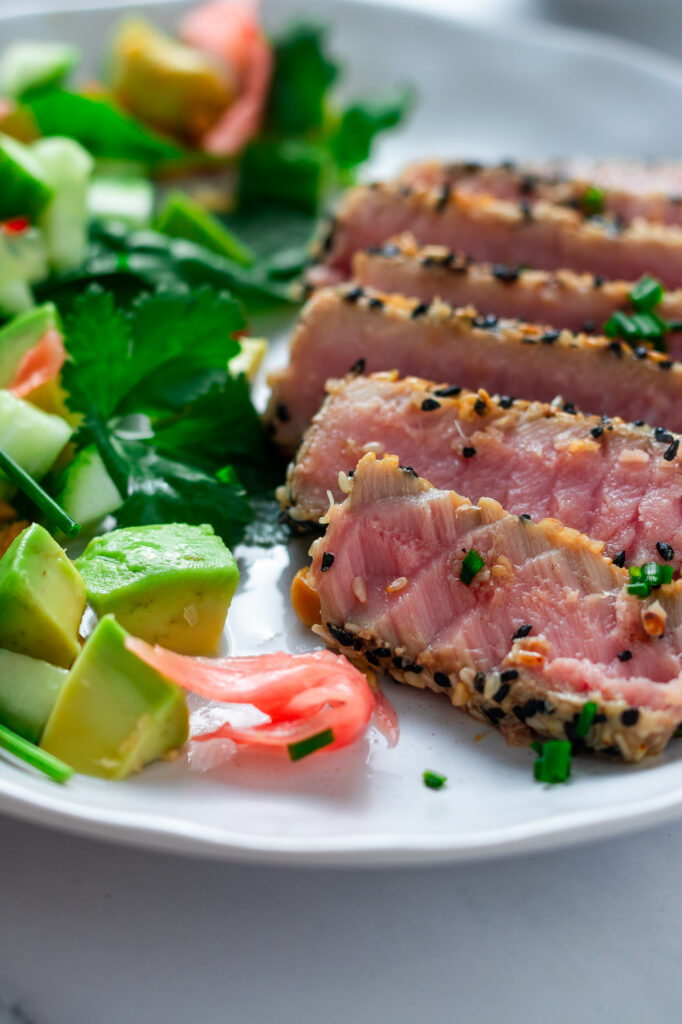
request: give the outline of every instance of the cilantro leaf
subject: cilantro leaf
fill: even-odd
[[[340,117],[337,129],[330,139],[330,149],[339,167],[346,170],[353,168],[368,159],[376,134],[400,124],[412,107],[415,92],[409,87],[404,87],[394,94],[383,99],[354,103],[344,110]]]
[[[149,164],[187,159],[188,155],[176,143],[157,134],[118,107],[111,99],[105,96],[88,96],[57,88],[47,88],[32,93],[24,98],[24,102],[31,110],[41,132],[44,136],[63,135],[75,139],[98,158],[138,161]]]
[[[274,72],[266,119],[270,131],[283,137],[302,135],[310,130],[321,127],[324,119],[327,93],[339,75],[339,66],[325,53],[326,39],[326,30],[318,24],[310,22],[299,22],[294,24],[274,43]]]
[[[77,300],[73,316],[67,319],[68,357],[63,369],[62,379],[69,396],[69,405],[72,410],[86,414],[93,409],[106,419],[113,414],[127,390],[123,369],[129,361],[132,340],[129,323],[124,312],[116,308],[113,295],[100,289],[92,288]]]

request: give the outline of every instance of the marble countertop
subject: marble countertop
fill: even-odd
[[[284,1024],[449,1024],[457,1022],[528,1024],[573,1024],[577,1020],[673,1022],[680,1019],[682,963],[682,892],[678,884],[682,849],[682,824],[564,851],[473,865],[407,870],[336,871],[261,868],[159,855],[63,835],[0,817],[0,1024],[259,1024],[274,1021]],[[620,32],[682,57],[679,2],[651,1],[643,18],[640,4],[551,0],[427,0],[434,5],[476,18],[552,19]],[[24,8],[24,1],[2,0],[4,10]]]

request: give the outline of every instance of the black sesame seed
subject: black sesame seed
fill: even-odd
[[[327,623],[327,630],[336,641],[343,646],[352,646],[356,640],[353,634],[341,627],[331,623]]]
[[[634,348],[633,353],[636,359],[642,360],[646,358],[648,351],[647,347],[643,345],[639,345]]]
[[[351,374],[360,375],[364,373],[366,366],[366,361],[364,358],[360,358],[350,367],[349,372]]]
[[[357,302],[364,294],[363,288],[359,286],[355,286],[345,293],[344,297],[346,301],[352,304]]]
[[[381,667],[378,659],[370,652],[366,651],[364,655],[365,659],[371,664],[377,667]]]
[[[403,661],[401,657],[396,655],[391,659],[393,664],[396,669],[403,670]]]
[[[670,444],[666,450],[663,457],[667,461],[673,461],[678,452],[680,441],[676,437]]]
[[[507,669],[500,674],[500,678],[501,682],[510,682],[517,679],[519,675],[518,671],[514,669]]]
[[[385,304],[383,300],[375,296],[374,296],[369,299],[368,304],[368,308],[378,310],[383,309]]]
[[[477,315],[472,322],[473,327],[485,329],[492,329],[496,327],[498,323],[498,318],[492,314],[485,315]]]
[[[597,289],[602,287],[605,282],[605,278],[603,276],[594,274],[593,285]]]
[[[593,725],[602,724],[607,721],[607,716],[602,712],[597,712],[593,719]]]
[[[518,268],[499,264],[492,266],[492,273],[495,278],[501,282],[511,284],[518,280],[520,272]]]
[[[608,346],[609,350],[622,359],[623,352],[621,343],[617,340],[612,340]]]
[[[391,653],[390,648],[382,647],[378,648],[374,648],[371,653],[377,658],[382,658],[389,657]]]
[[[594,332],[596,328],[596,324],[594,320],[586,320],[582,326],[582,331],[587,334]]]
[[[497,703],[501,703],[507,696],[509,692],[510,688],[510,683],[502,683],[494,695],[492,699]]]
[[[390,258],[398,256],[400,254],[400,250],[398,246],[394,244],[385,244],[380,250],[381,255]]]
[[[559,338],[560,334],[560,330],[548,330],[540,337],[540,341],[547,344],[552,344]]]
[[[523,520],[529,521],[532,519],[531,518],[530,514],[524,514],[526,513],[519,515],[519,518]]]
[[[448,386],[434,390],[433,394],[438,397],[453,397],[458,396],[461,392],[461,387],[457,386]]]
[[[355,469],[350,469],[349,471],[348,469],[347,475],[349,479],[352,479],[355,473]]]
[[[626,649],[619,652],[617,656],[619,661],[624,662],[631,660],[632,656],[632,652]]]
[[[370,245],[365,248],[365,253],[372,256],[376,256],[382,254],[382,247],[379,245],[373,244],[375,245]]]
[[[626,550],[621,550],[613,559],[613,564],[618,567],[622,568],[625,566]]]
[[[476,448],[471,446],[465,446],[462,450],[462,454],[464,458],[471,458],[476,455]]]
[[[321,565],[321,572],[327,572],[331,568],[335,561],[335,557],[333,553],[325,551],[322,556]]]
[[[634,422],[633,420],[633,425],[637,427],[641,427],[645,425],[645,421],[643,420],[635,420]]]
[[[488,406],[485,400],[479,397],[478,397],[474,404],[474,411],[479,415],[485,415],[489,411]]]
[[[620,756],[620,748],[616,745],[609,745],[601,748],[600,752],[605,755],[610,756]]]
[[[449,202],[451,195],[451,185],[445,182],[441,187],[434,207],[437,212],[442,212]]]
[[[518,204],[519,210],[523,217],[526,222],[532,222],[533,218],[532,207],[530,203],[525,199],[521,199]]]
[[[486,678],[484,672],[476,672],[474,679],[474,687],[477,692],[481,694],[484,692]]]
[[[670,444],[674,439],[672,434],[668,432],[662,427],[656,427],[654,430],[654,434],[656,441],[663,443]]]
[[[538,176],[533,174],[523,174],[519,181],[519,190],[522,195],[529,195],[534,192],[538,184]]]
[[[423,670],[423,666],[415,662],[407,662],[403,664],[403,670],[416,674],[420,674]]]
[[[576,415],[577,411],[575,405],[569,402],[565,402],[563,406],[563,411],[571,415]]]
[[[276,407],[276,417],[282,422],[288,422],[290,419],[290,414],[287,407],[284,403],[278,403]]]
[[[499,406],[503,409],[508,409],[513,405],[514,399],[510,396],[504,395],[499,397]]]
[[[356,638],[353,643],[354,650],[359,652],[362,651],[365,645],[363,640],[359,638]]]
[[[402,466],[399,467],[402,471],[415,477],[418,477],[418,473],[414,469],[412,466]]]
[[[441,407],[439,402],[432,398],[427,398],[422,401],[421,406],[422,411],[433,411]]]
[[[546,709],[544,700],[537,698],[530,698],[523,707],[524,720],[533,717],[537,714],[545,713]]]
[[[486,716],[492,725],[497,725],[502,719],[506,717],[504,712],[498,708],[491,708],[487,709],[483,709],[483,712]]]
[[[531,632],[533,628],[531,624],[524,624],[518,628],[512,637],[512,641],[524,638],[528,636]]]
[[[412,311],[411,316],[412,319],[415,319],[427,313],[429,309],[429,304],[424,302],[420,302]]]
[[[658,362],[658,366],[660,370],[670,370],[673,365],[673,361],[669,360],[662,360]]]
[[[434,672],[434,680],[436,684],[442,687],[451,687],[451,683],[448,675],[440,671]]]
[[[637,722],[639,718],[639,710],[636,708],[629,708],[621,713],[621,722],[627,726],[634,726]]]
[[[600,424],[590,430],[590,433],[593,438],[597,439],[602,436],[604,428]]]
[[[667,542],[660,541],[656,543],[656,548],[660,556],[666,561],[671,561],[674,557],[674,548]]]
[[[407,185],[404,185],[399,188],[398,193],[401,197],[406,198],[410,197],[413,191],[411,186]]]

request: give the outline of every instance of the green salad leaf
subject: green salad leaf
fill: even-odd
[[[324,123],[328,91],[338,78],[341,67],[326,54],[327,32],[322,26],[310,22],[298,21],[290,26],[274,43],[274,71],[266,118],[267,127],[269,132],[280,137],[304,135],[312,129],[321,129]]]
[[[240,349],[233,335],[245,325],[240,307],[232,296],[207,289],[167,288],[137,297],[128,310],[116,306],[114,295],[92,285],[75,303],[65,322],[65,341],[68,357],[62,374],[70,408],[83,416],[77,442],[82,446],[94,443],[125,502],[116,517],[121,524],[165,522],[211,523],[229,544],[237,541],[253,514],[241,479],[241,470],[255,494],[270,485],[271,461],[263,428],[251,401],[248,383],[243,376],[231,377],[226,364]],[[235,464],[227,472],[225,462]]]
[[[414,100],[414,90],[405,86],[390,96],[374,101],[366,101],[352,104],[342,112],[336,129],[330,138],[330,149],[339,168],[346,170],[354,168],[369,158],[376,135],[400,124],[411,108]]]

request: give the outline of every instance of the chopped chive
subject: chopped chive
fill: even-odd
[[[0,469],[10,481],[14,484],[35,504],[52,526],[59,529],[69,537],[74,537],[80,532],[81,528],[40,486],[21,466],[4,451],[0,447]]]
[[[460,580],[468,586],[472,581],[475,576],[484,566],[484,561],[481,555],[474,549],[470,549],[462,563],[460,575]]]
[[[667,328],[667,324],[659,317],[655,313],[649,312],[639,312],[630,316],[629,320],[635,337],[648,341],[656,341],[663,338],[664,333]]]
[[[635,582],[641,579],[643,574],[642,572],[642,568],[638,566],[630,566],[628,569],[630,582]]]
[[[632,340],[636,340],[637,335],[634,327],[631,322],[631,317],[620,311],[613,313],[604,326],[603,330],[605,335],[612,338],[617,337],[623,338],[627,341]]]
[[[288,745],[288,751],[291,761],[297,761],[335,742],[333,729],[329,728],[302,740]]]
[[[600,214],[604,212],[605,202],[605,196],[603,190],[595,186],[589,186],[582,195],[581,203],[583,210],[588,216],[592,216]]]
[[[643,581],[641,582],[632,583],[627,586],[627,592],[628,594],[642,598],[648,597],[650,593],[650,588],[648,583]]]
[[[582,738],[586,736],[590,729],[597,711],[597,706],[595,702],[589,701],[583,705],[576,725],[575,732],[577,737]]]
[[[565,782],[569,778],[571,767],[571,741],[557,740],[548,740],[543,744],[542,752],[534,764],[534,776],[537,781],[552,784]]]
[[[12,754],[40,771],[56,782],[64,784],[75,772],[70,766],[4,726],[0,725],[0,746]]]
[[[638,311],[648,312],[661,303],[664,294],[664,290],[660,282],[654,278],[648,275],[644,275],[633,287],[630,293],[630,299],[635,309]]]
[[[441,789],[447,781],[447,777],[441,773],[425,770],[423,774],[423,782],[428,788],[435,789]]]
[[[674,570],[672,565],[662,565],[660,568],[660,579],[662,584],[668,584],[672,582]]]

